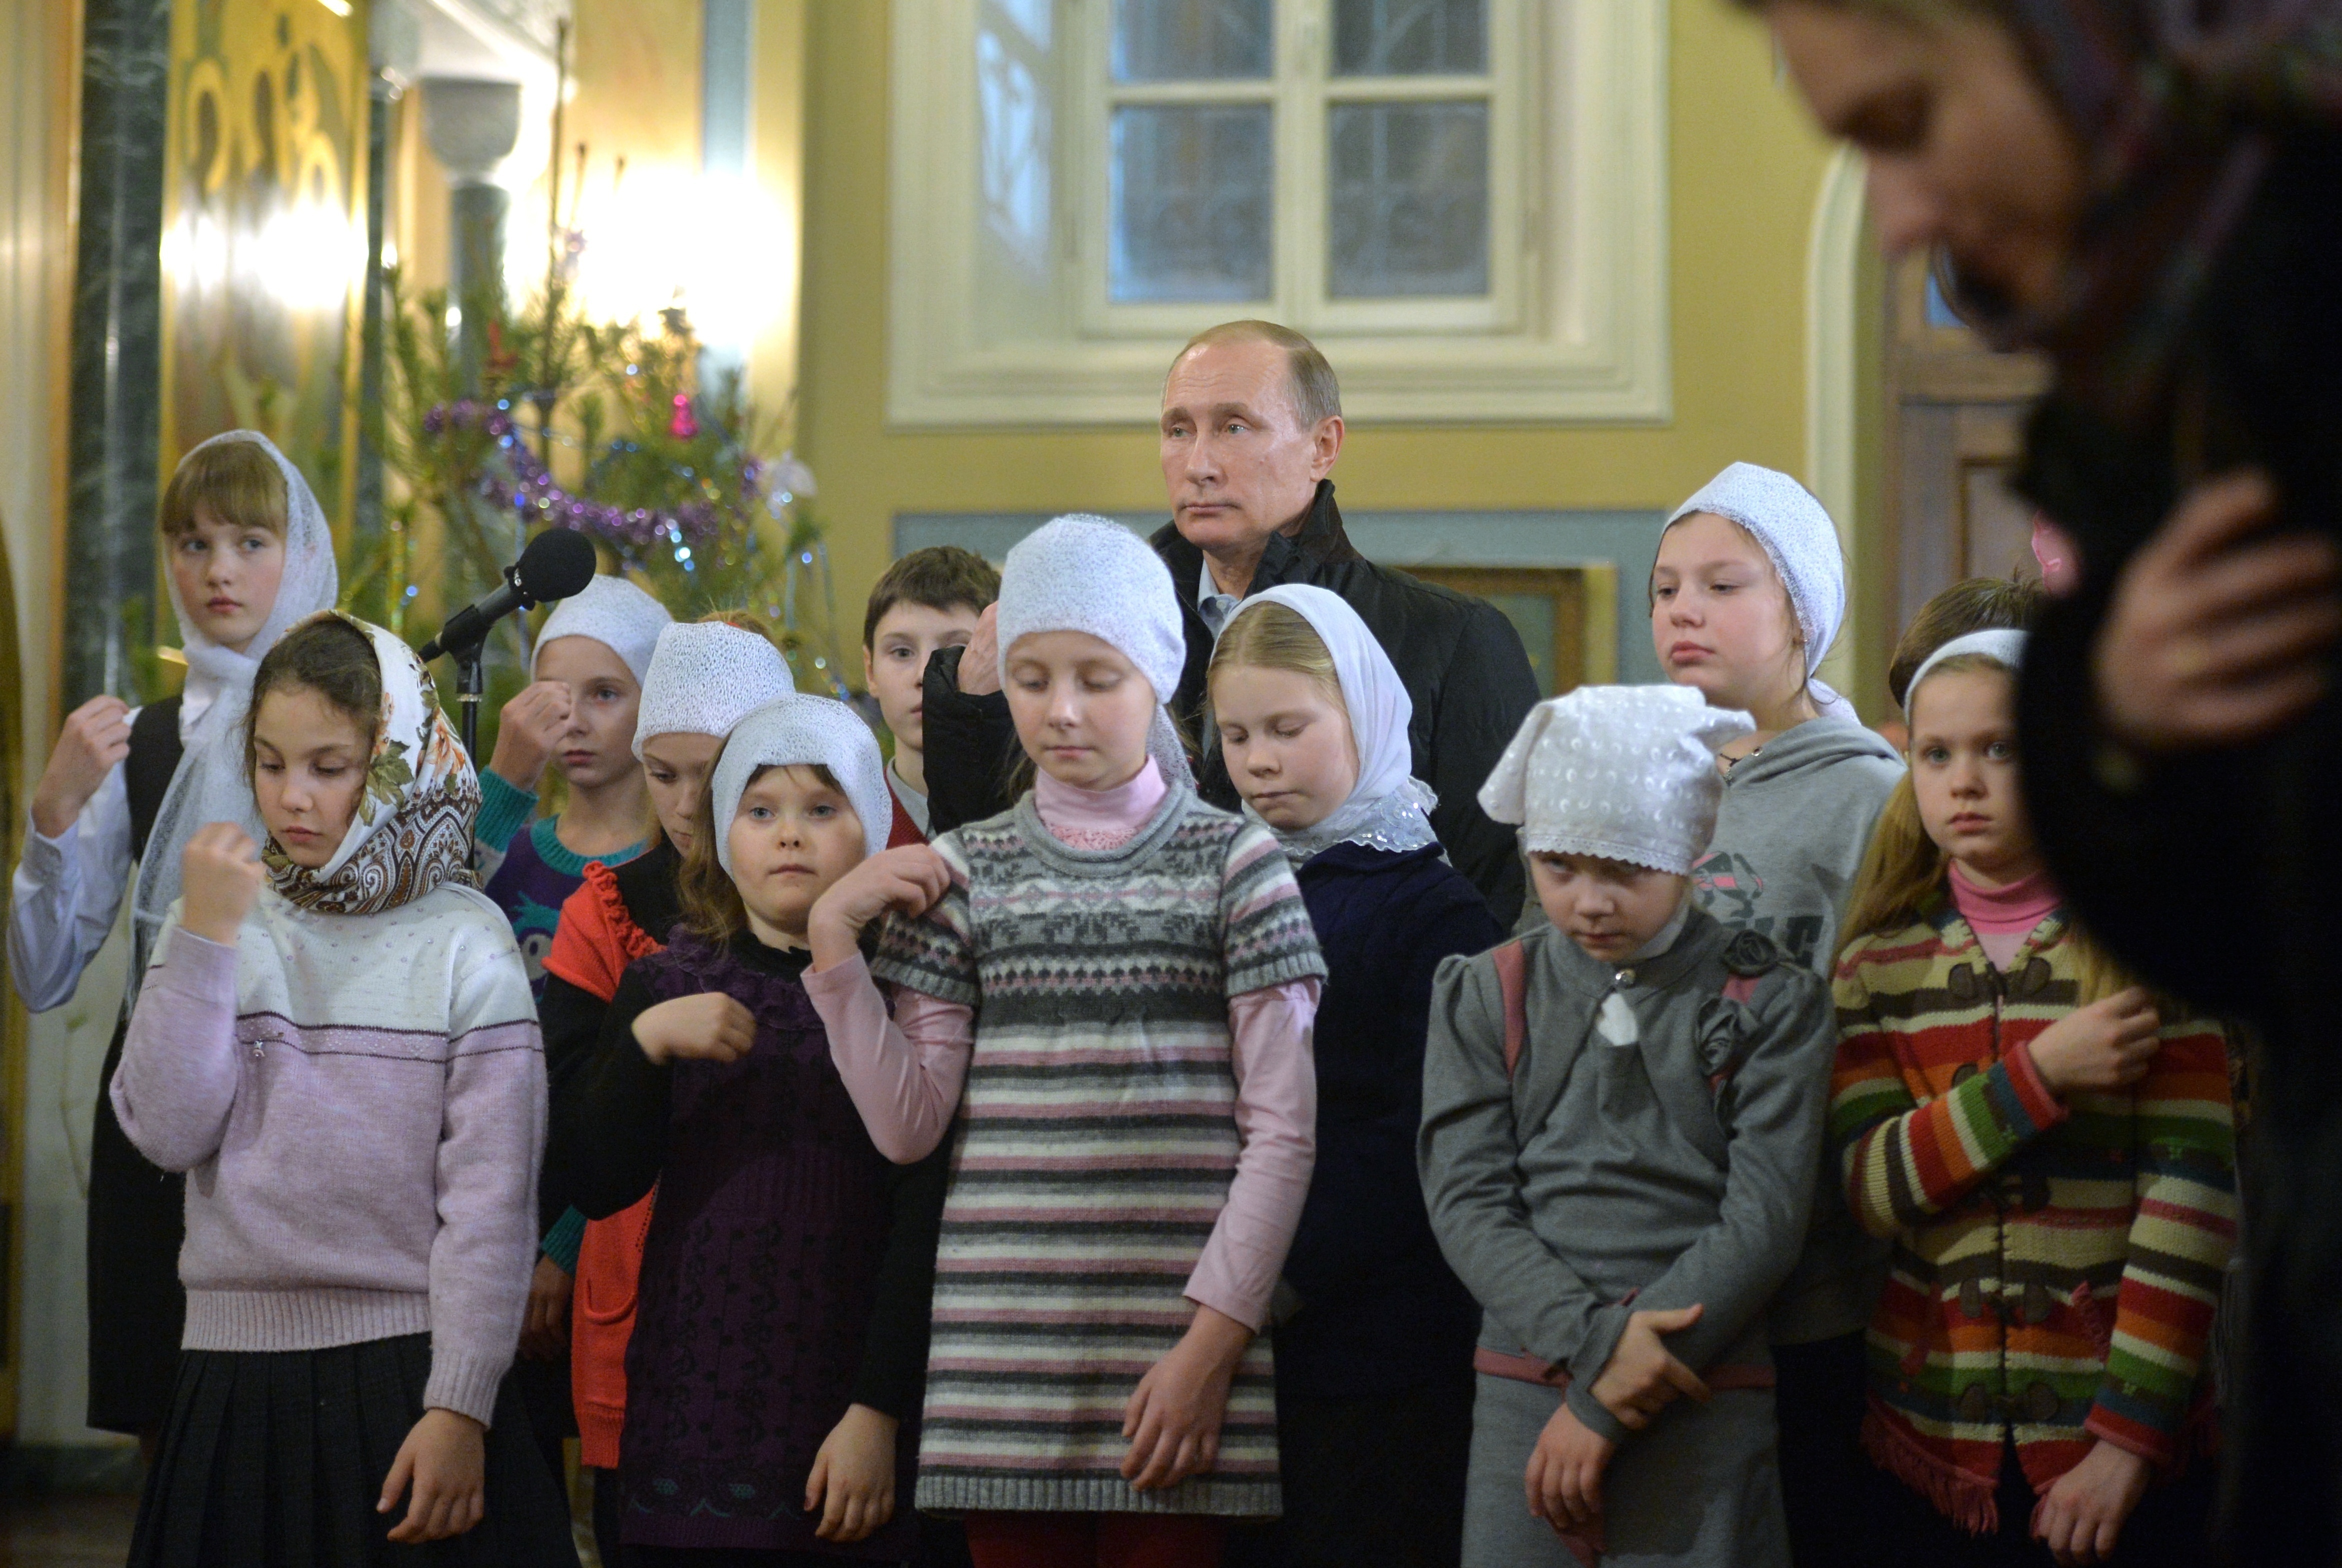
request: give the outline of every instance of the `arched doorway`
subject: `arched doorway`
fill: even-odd
[[[1929,598],[1962,578],[2034,572],[2029,552],[2030,509],[2007,486],[2021,447],[2023,416],[2047,385],[2047,367],[2037,357],[1994,352],[1948,308],[1920,256],[1884,264],[1866,218],[1862,164],[1851,149],[1840,148],[1827,171],[1817,197],[1809,248],[1807,343],[1807,481],[1841,525],[1852,576],[1848,621],[1826,674],[1873,715],[1887,701],[1884,674],[1897,638]]]

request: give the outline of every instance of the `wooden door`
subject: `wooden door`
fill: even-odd
[[[1890,270],[1886,293],[1887,486],[1896,558],[1892,580],[1894,624],[1898,633],[1934,594],[1967,577],[2037,576],[2029,550],[2031,509],[2007,485],[2020,452],[2024,415],[2047,384],[2047,364],[2037,356],[1995,353],[1948,308],[1922,256],[1907,256]]]

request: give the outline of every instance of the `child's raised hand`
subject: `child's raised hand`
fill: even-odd
[[[489,768],[515,787],[533,793],[571,719],[572,698],[567,684],[542,679],[523,689],[501,709],[497,736]]]
[[[958,665],[958,689],[966,695],[986,695],[1001,691],[997,628],[998,608],[996,603],[985,607]]]
[[[943,896],[950,882],[949,868],[939,854],[926,845],[906,845],[868,857],[826,890],[808,914],[807,937],[812,970],[826,970],[852,957],[865,926],[894,909],[913,916],[923,912]]]
[[[896,1419],[858,1403],[853,1404],[820,1446],[808,1477],[805,1497],[806,1511],[820,1510],[821,1520],[814,1533],[821,1540],[844,1543],[860,1542],[887,1523],[894,1514]]]
[[[128,755],[131,730],[129,705],[119,698],[102,694],[85,702],[66,717],[50,758],[35,787],[30,809],[34,826],[44,837],[55,839],[71,826],[113,768]]]
[[[636,1019],[632,1031],[647,1059],[663,1066],[678,1060],[700,1060],[726,1063],[737,1060],[752,1048],[755,1030],[755,1018],[742,1003],[723,992],[706,992],[664,1001],[647,1009]]]
[[[2097,1441],[2077,1465],[2058,1479],[2046,1494],[2034,1524],[2036,1533],[2064,1568],[2103,1562],[2112,1555],[2123,1525],[2140,1500],[2149,1480],[2148,1462],[2107,1442]]]
[[[1679,1394],[1705,1403],[1712,1395],[1704,1382],[1664,1346],[1662,1336],[1691,1327],[1703,1315],[1704,1308],[1696,1303],[1682,1310],[1633,1312],[1608,1361],[1588,1392],[1629,1430],[1639,1431]]]
[[[2134,986],[2072,1012],[2048,1027],[2028,1046],[2032,1060],[2045,1083],[2062,1098],[2074,1091],[2107,1091],[2126,1087],[2145,1076],[2158,1051],[2160,1020],[2146,991]]]
[[[1198,1306],[1192,1324],[1178,1344],[1147,1371],[1127,1402],[1122,1432],[1131,1444],[1119,1471],[1136,1492],[1173,1487],[1188,1476],[1210,1470],[1216,1462],[1227,1398],[1235,1371],[1253,1335],[1244,1324],[1209,1307]]]
[[[377,1513],[389,1513],[412,1483],[413,1496],[403,1520],[388,1532],[388,1540],[404,1544],[419,1544],[463,1534],[477,1525],[484,1516],[485,1429],[477,1420],[435,1406],[427,1410],[401,1443],[377,1503]]]
[[[1616,1451],[1616,1444],[1582,1423],[1565,1402],[1556,1410],[1541,1432],[1526,1468],[1525,1479],[1529,1512],[1558,1532],[1585,1526],[1601,1515],[1601,1475]]]
[[[181,925],[194,935],[225,946],[235,943],[239,928],[268,878],[256,845],[242,829],[230,822],[205,823],[190,837],[182,855],[184,903]]]

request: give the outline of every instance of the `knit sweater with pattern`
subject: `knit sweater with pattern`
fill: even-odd
[[[424,1401],[487,1422],[518,1340],[535,1256],[534,1187],[546,1124],[546,1087],[537,1022],[509,927],[479,892],[450,884],[380,915],[306,912],[265,889],[230,946],[184,930],[174,909],[134,1013],[110,1094],[125,1134],[157,1166],[190,1173],[180,1274],[187,1291],[185,1349],[237,1352],[306,1351],[429,1332],[433,1361]]]
[[[921,920],[889,921],[875,973],[916,992],[979,1010],[942,1228],[917,1504],[935,1509],[1273,1514],[1279,1507],[1270,1342],[1256,1338],[1235,1375],[1215,1467],[1176,1486],[1140,1494],[1121,1476],[1123,1412],[1140,1376],[1179,1342],[1194,1314],[1186,1282],[1222,1214],[1242,1146],[1229,1021],[1230,999],[1325,974],[1305,905],[1272,836],[1175,788],[1136,833],[1112,849],[1078,849],[1054,836],[1027,796],[1011,811],[937,839],[952,886]],[[1279,1264],[1290,1232],[1272,1240]]]
[[[2034,1062],[2031,1042],[2077,1008],[2083,969],[2078,941],[2061,912],[2039,924],[2002,969],[1992,964],[1968,925],[1947,900],[1927,920],[1850,945],[1835,980],[1840,1038],[1830,1125],[1854,1212],[1868,1231],[1894,1242],[1892,1274],[1869,1331],[1872,1393],[1865,1440],[1877,1460],[1971,1529],[1993,1530],[2004,1442],[2013,1440],[2027,1478],[2042,1489],[2076,1464],[2098,1439],[2168,1467],[2183,1457],[2185,1433],[2209,1397],[2200,1369],[2237,1225],[2226,1037],[2216,1023],[2166,1014],[2160,1050],[2147,1076],[2120,1092],[2053,1094]]]

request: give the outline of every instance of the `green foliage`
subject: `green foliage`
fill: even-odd
[[[380,406],[364,411],[389,476],[379,528],[358,538],[344,581],[353,610],[415,640],[452,609],[487,589],[532,534],[554,524],[560,497],[532,483],[541,470],[566,498],[629,515],[615,528],[597,512],[577,520],[610,567],[636,579],[681,619],[725,608],[751,609],[781,635],[804,689],[842,690],[838,630],[821,527],[793,489],[809,489],[809,476],[776,452],[778,424],[756,410],[735,371],[701,383],[701,349],[681,311],[664,312],[656,330],[586,319],[558,266],[535,298],[515,312],[496,291],[465,297],[453,319],[445,290],[408,297],[395,268],[386,273],[385,392]],[[491,644],[483,749],[496,709],[524,681],[520,629],[510,622]],[[656,534],[639,514],[670,517],[679,526]]]

